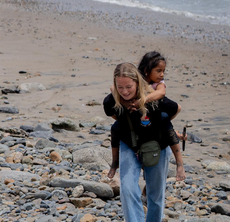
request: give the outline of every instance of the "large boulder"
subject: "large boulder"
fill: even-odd
[[[72,153],[73,157],[73,163],[78,163],[82,164],[84,168],[91,170],[98,170],[100,171],[111,168],[110,167],[110,165],[112,161],[112,154],[110,149],[104,148],[100,146],[96,146],[92,147],[82,149],[78,150],[77,150]]]

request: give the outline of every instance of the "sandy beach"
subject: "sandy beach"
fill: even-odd
[[[111,125],[114,121],[104,114],[102,103],[105,96],[110,92],[109,88],[112,84],[112,75],[116,64],[123,62],[131,62],[138,65],[140,58],[147,52],[154,50],[160,51],[167,59],[167,68],[165,76],[167,96],[182,105],[182,111],[173,122],[174,128],[181,131],[187,123],[193,125],[186,130],[202,139],[202,143],[196,143],[186,142],[186,149],[183,153],[185,163],[195,167],[197,174],[187,173],[187,176],[203,177],[217,185],[224,175],[205,170],[202,165],[206,160],[224,161],[230,165],[230,109],[229,105],[230,89],[230,27],[197,22],[190,19],[132,8],[127,8],[94,2],[90,5],[89,1],[79,1],[79,10],[75,12],[62,12],[25,10],[26,6],[13,5],[5,3],[0,3],[0,63],[1,89],[17,86],[23,83],[40,83],[47,89],[42,91],[32,91],[28,93],[10,93],[1,95],[0,106],[13,106],[19,108],[19,114],[0,113],[1,127],[20,127],[20,125],[35,125],[41,122],[47,122],[51,119],[66,117],[78,122],[84,121],[97,120],[99,124]],[[86,140],[105,140],[110,134],[94,135],[89,134],[87,130],[76,132],[54,133],[55,138],[62,142],[82,143]],[[91,106],[86,104],[92,100],[97,105]],[[27,73],[18,73],[23,70]],[[77,136],[83,134],[84,138]]]

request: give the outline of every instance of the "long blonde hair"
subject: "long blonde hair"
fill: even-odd
[[[116,77],[126,77],[130,78],[134,81],[136,82],[137,86],[136,98],[140,100],[140,104],[139,102],[140,107],[139,110],[142,115],[146,115],[147,111],[147,110],[145,107],[146,98],[147,94],[151,93],[153,90],[143,78],[134,65],[130,63],[122,63],[117,65],[114,71],[113,79],[114,89],[113,95],[115,100],[115,105],[114,107],[120,111],[121,113],[123,108],[120,101],[121,101],[121,97],[117,90],[116,81]]]

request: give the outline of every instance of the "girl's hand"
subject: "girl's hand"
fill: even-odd
[[[182,181],[186,178],[185,174],[184,167],[183,165],[177,165],[177,168],[176,181]]]
[[[187,133],[184,137],[182,133],[181,135],[177,130],[175,130],[176,134],[178,138],[178,139],[183,140],[187,140]]]
[[[129,112],[137,111],[139,108],[140,107],[139,104],[140,101],[138,100],[133,100],[130,102],[130,106],[127,108],[131,111]]]

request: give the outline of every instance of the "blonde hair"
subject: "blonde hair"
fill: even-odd
[[[114,91],[113,95],[115,100],[115,108],[122,112],[123,108],[120,101],[121,101],[121,97],[117,90],[116,81],[116,77],[127,77],[131,79],[136,82],[137,86],[136,98],[140,100],[140,104],[139,102],[140,107],[139,110],[142,115],[145,116],[147,112],[147,110],[145,107],[146,98],[147,94],[151,93],[153,90],[143,78],[134,65],[130,63],[122,63],[117,65],[114,71],[113,79],[114,87]]]

